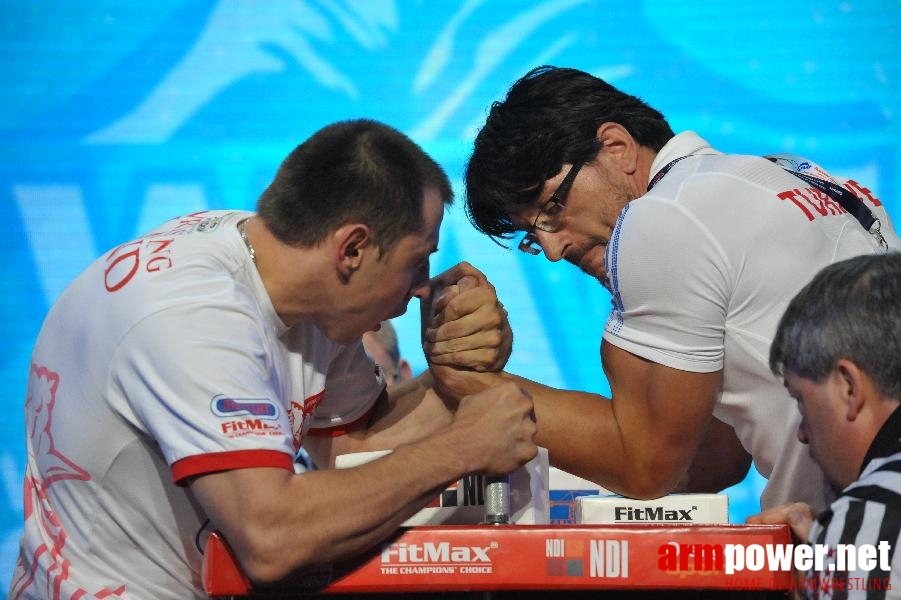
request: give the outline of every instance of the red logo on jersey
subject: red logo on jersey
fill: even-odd
[[[778,199],[791,201],[806,217],[810,222],[816,218],[847,213],[847,211],[827,194],[821,190],[811,187],[802,189],[794,189],[781,192],[777,195]],[[872,193],[869,189],[852,180],[848,180],[843,186],[864,201],[868,201],[874,206],[881,206],[881,202]]]
[[[106,257],[106,267],[104,271],[104,286],[108,292],[113,293],[125,287],[141,270],[148,273],[154,273],[173,267],[170,244],[174,241],[174,236],[189,233],[195,230],[200,232],[211,231],[217,227],[220,221],[218,217],[212,218],[203,216],[207,211],[201,211],[175,219],[173,228],[150,236],[125,243],[115,248]]]
[[[60,481],[69,479],[87,481],[92,477],[56,447],[53,432],[53,415],[60,383],[59,375],[45,367],[31,364],[26,405],[27,435],[29,442],[29,462],[24,484],[24,513],[27,529],[38,530],[43,543],[34,550],[27,568],[21,556],[17,566],[18,578],[12,582],[9,598],[20,598],[29,588],[36,587],[41,597],[57,599],[87,596],[90,592],[78,588],[69,581],[69,574],[73,567],[63,554],[67,536],[50,502],[47,492],[50,486]],[[125,585],[113,590],[103,588],[92,595],[99,598],[121,597],[125,592]],[[40,561],[46,565],[46,573],[38,580],[36,575]]]
[[[289,412],[289,420],[291,424],[293,435],[293,444],[295,452],[301,447],[305,423],[323,399],[325,391],[324,390],[308,398],[301,404],[292,400],[291,403],[291,409]],[[296,417],[297,413],[300,415],[299,423]]]

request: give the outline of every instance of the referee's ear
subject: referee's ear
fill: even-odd
[[[861,413],[868,398],[875,389],[871,380],[854,362],[846,359],[839,359],[836,363],[835,367],[841,399],[846,409],[846,420],[855,421]]]

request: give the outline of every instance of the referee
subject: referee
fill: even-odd
[[[749,519],[753,523],[788,522],[798,537],[812,544],[828,547],[827,561],[818,573],[815,566],[798,585],[811,598],[901,598],[901,535],[901,344],[901,253],[861,256],[836,263],[823,269],[790,303],[780,323],[769,354],[772,372],[784,377],[786,387],[796,400],[802,417],[798,434],[840,495],[815,521],[808,505],[796,503],[779,506]],[[829,563],[835,563],[840,543],[852,546],[859,556],[862,545],[885,546],[889,548],[875,561],[860,561],[844,570],[830,570]]]

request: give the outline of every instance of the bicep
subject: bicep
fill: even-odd
[[[640,357],[605,341],[602,345],[602,360],[612,390],[612,409],[621,430],[625,453],[637,463],[642,471],[660,469],[674,485],[685,472],[694,456],[711,421],[717,393],[722,381],[722,371],[702,373],[681,370],[659,364]]]
[[[690,467],[688,474],[681,484],[678,491],[690,493],[715,493],[740,482],[746,477],[752,462],[751,456],[743,446],[732,426],[714,418],[711,422]]]
[[[279,537],[299,534],[298,529],[293,523],[289,527],[283,522],[285,515],[284,499],[291,494],[284,493],[294,475],[290,470],[271,468],[247,468],[214,472],[192,478],[189,482],[191,491],[210,520],[212,528],[221,532],[228,541],[243,568],[250,573],[258,573],[259,565],[271,561],[273,553],[286,542]]]

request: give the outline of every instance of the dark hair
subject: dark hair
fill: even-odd
[[[403,133],[376,121],[361,119],[340,122],[324,127],[294,149],[281,165],[274,179],[258,200],[257,211],[274,235],[282,242],[296,246],[314,246],[339,227],[350,222],[364,223],[371,228],[374,241],[382,252],[388,250],[403,237],[423,228],[423,191],[427,186],[437,189],[446,205],[452,202],[453,194],[448,178],[439,165]]]
[[[623,93],[599,78],[575,69],[541,66],[530,71],[511,86],[504,101],[493,103],[484,127],[478,133],[466,171],[466,212],[472,224],[480,231],[494,238],[510,238],[516,229],[508,214],[536,201],[540,195],[544,182],[558,173],[564,164],[589,163],[602,148],[596,137],[597,127],[606,122],[615,122],[626,128],[639,144],[659,151],[674,134],[663,115],[636,97]]]
[[[901,252],[892,252],[887,254],[865,255],[840,261],[822,269],[790,302],[780,322],[770,350],[770,369],[777,375],[792,374],[821,384],[840,358],[852,361],[871,378],[879,391],[886,396],[901,400]]]

